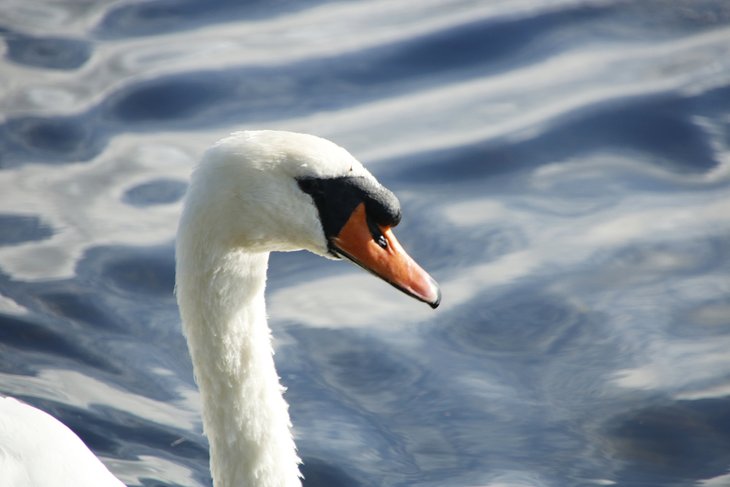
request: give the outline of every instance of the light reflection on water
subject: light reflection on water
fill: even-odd
[[[4,58],[0,65],[0,393],[15,395],[56,415],[77,432],[130,485],[206,485],[210,482],[196,391],[172,293],[174,279],[173,238],[187,177],[203,149],[225,133],[242,128],[277,128],[317,133],[348,148],[400,197],[405,211],[398,238],[443,285],[443,305],[435,313],[352,267],[299,253],[271,257],[269,303],[280,374],[285,381],[308,486],[442,486],[727,485],[730,466],[730,425],[727,414],[730,389],[730,124],[730,11],[722,1],[652,1],[384,2],[361,3],[170,2],[30,5],[12,1],[0,14]]]

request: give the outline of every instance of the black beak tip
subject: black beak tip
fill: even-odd
[[[435,300],[426,302],[432,307],[430,308],[435,309],[440,305],[442,296],[441,290],[439,286],[436,281],[432,278],[431,279],[431,284],[434,289],[435,289],[436,293],[436,295]]]

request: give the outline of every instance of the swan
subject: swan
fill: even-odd
[[[62,423],[47,413],[11,397],[0,397],[0,485],[16,487],[61,487],[65,486],[86,487],[125,487],[89,449],[75,433]]]
[[[270,251],[306,250],[330,259],[347,259],[417,299],[437,308],[442,297],[437,283],[403,250],[390,229],[401,221],[400,205],[394,194],[379,183],[349,152],[328,140],[311,135],[279,131],[243,131],[221,139],[208,150],[192,175],[179,224],[176,242],[176,297],[201,399],[204,431],[209,441],[211,471],[214,487],[301,487],[300,460],[295,447],[287,405],[274,363],[271,332],[267,322],[264,292]],[[122,486],[70,430],[49,415],[10,398],[0,399],[0,485],[44,487],[55,485]],[[79,480],[58,482],[61,475],[79,475]],[[41,453],[41,440],[50,444],[52,453]],[[21,423],[29,420],[35,429],[22,430]]]

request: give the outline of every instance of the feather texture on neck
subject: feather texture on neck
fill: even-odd
[[[298,465],[300,461],[296,453],[287,407],[272,356],[271,334],[266,319],[264,292],[269,253],[253,253],[238,249],[217,248],[206,237],[205,232],[195,232],[195,216],[192,210],[182,218],[191,220],[185,231],[177,236],[177,295],[184,329],[191,355],[196,379],[201,392],[204,426],[210,445],[212,475],[216,487],[250,486],[273,487],[300,487]]]

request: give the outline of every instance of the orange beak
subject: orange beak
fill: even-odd
[[[418,265],[405,251],[394,236],[389,227],[376,226],[382,236],[375,237],[369,226],[365,209],[365,205],[361,202],[355,209],[337,236],[331,239],[331,244],[334,248],[335,252],[349,259],[361,267],[379,277],[407,294],[436,308],[440,304],[441,295],[439,287],[435,280]]]

